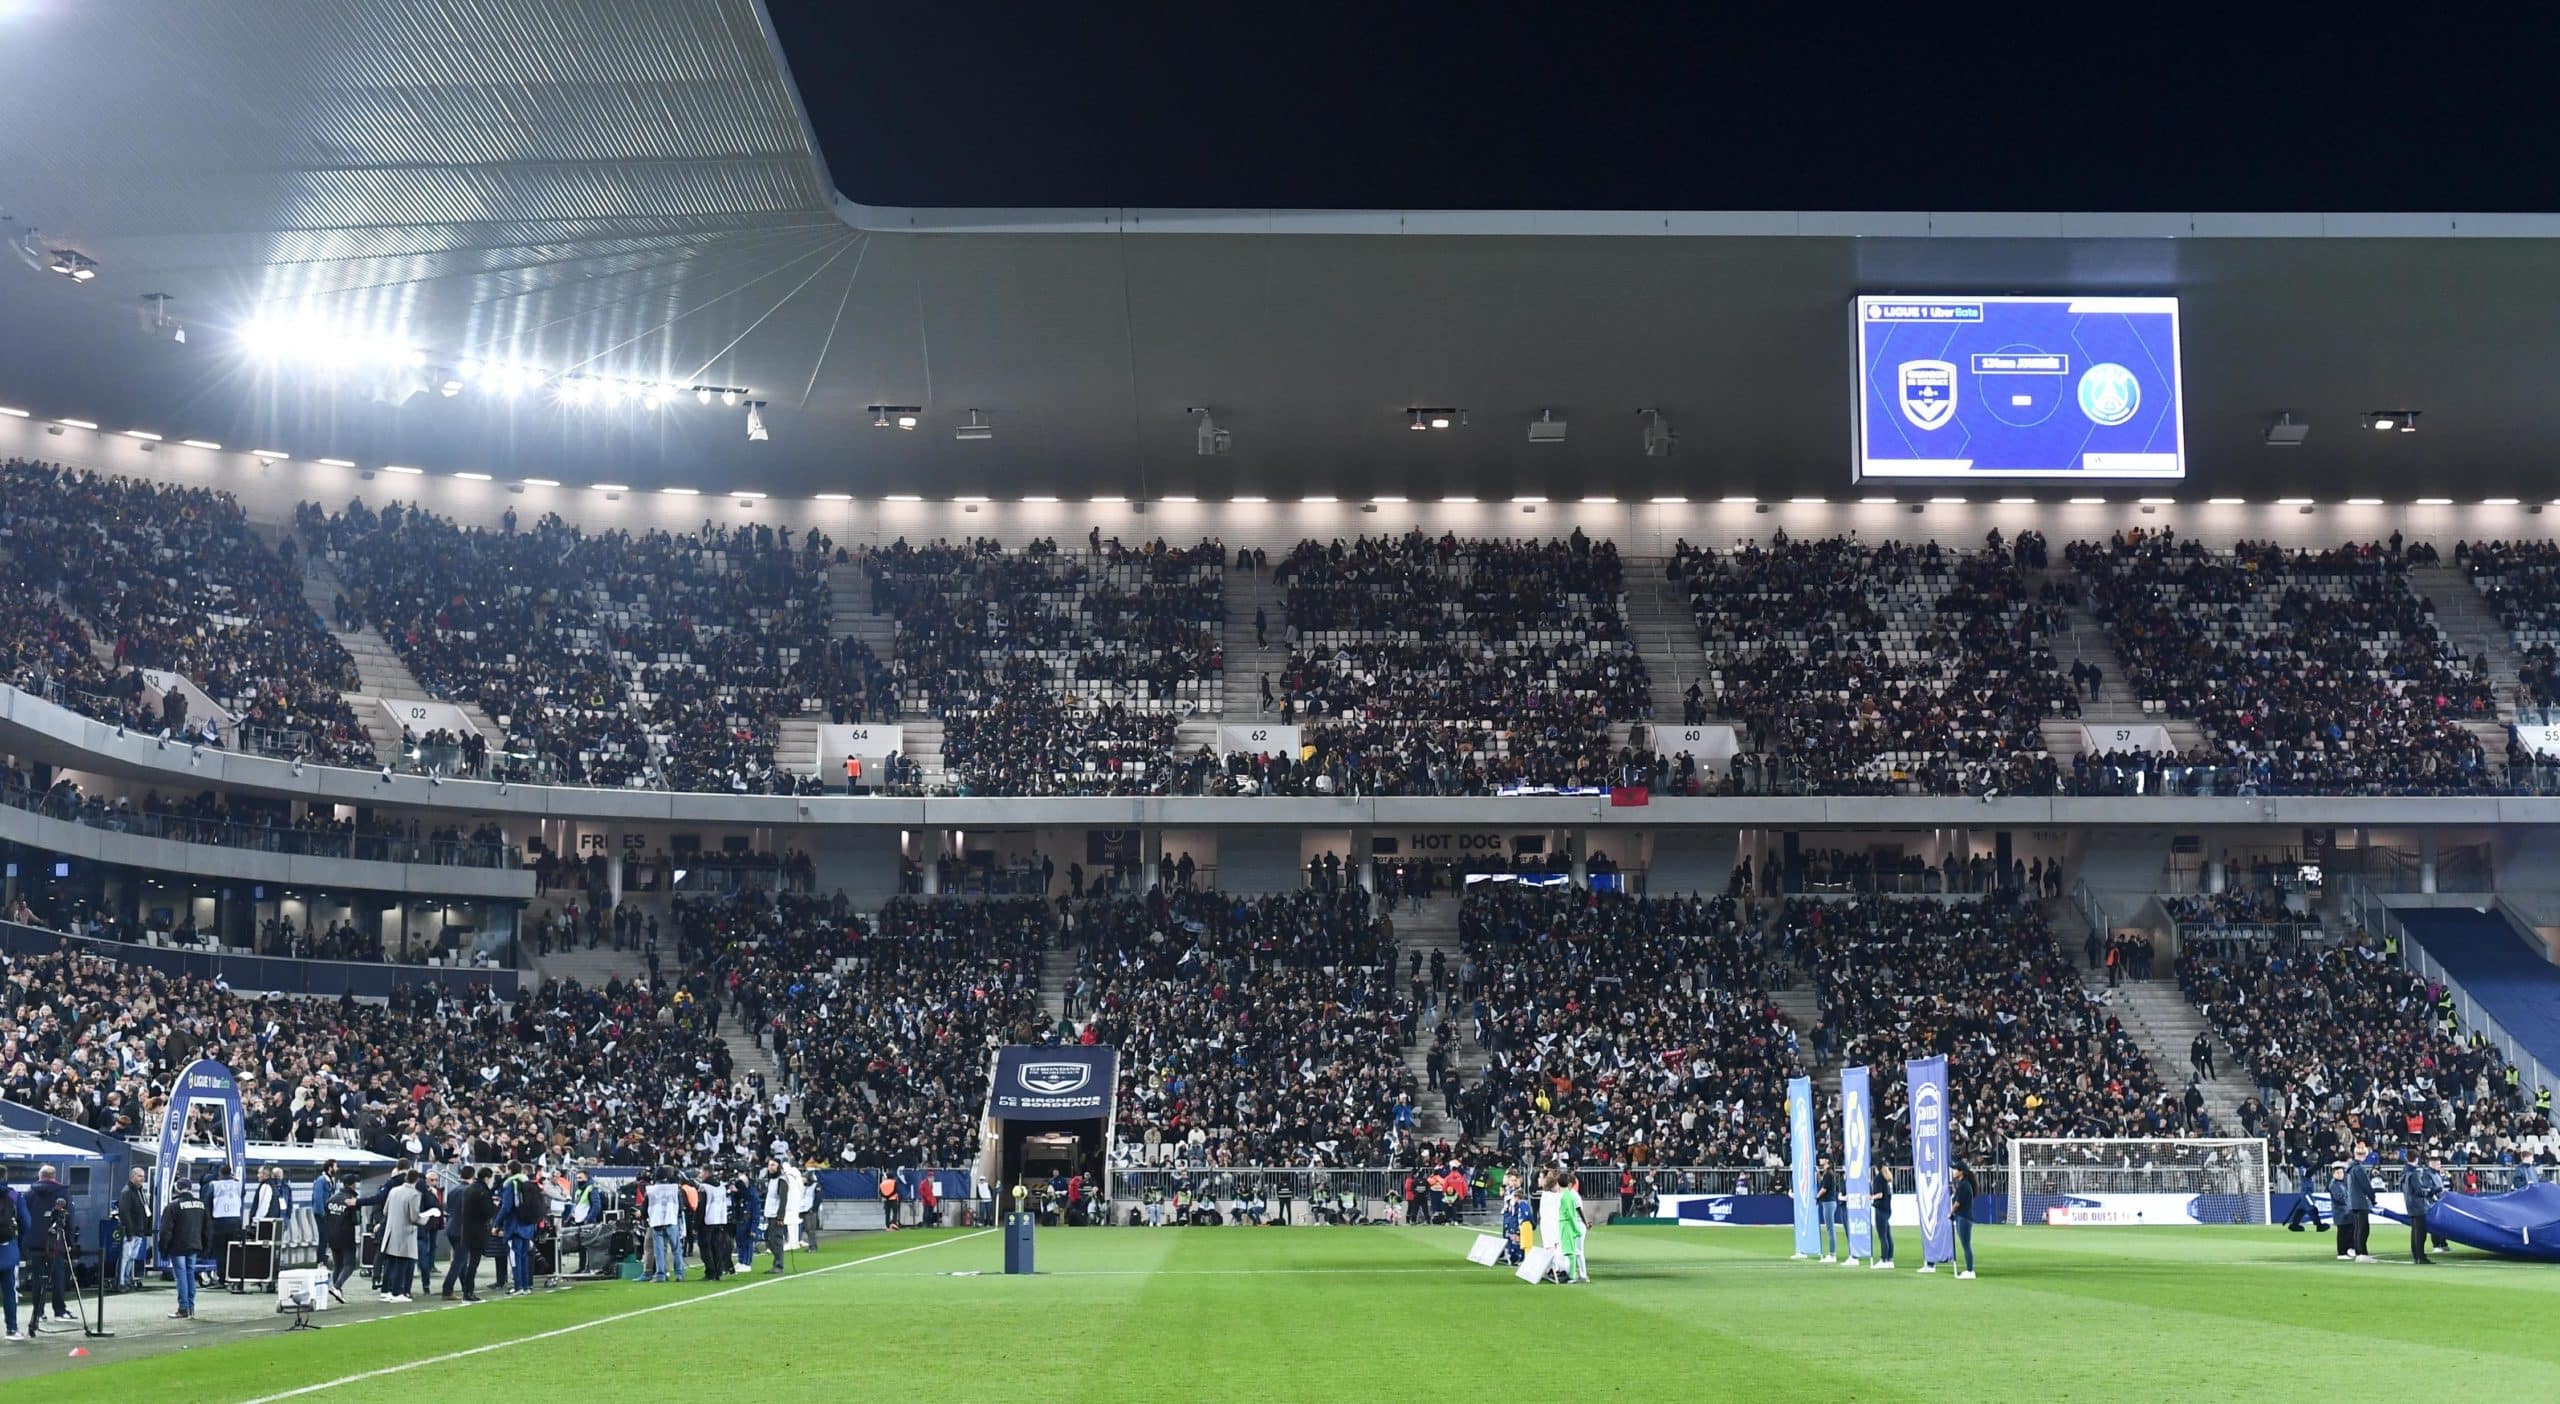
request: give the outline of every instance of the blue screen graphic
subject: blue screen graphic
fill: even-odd
[[[2182,478],[2184,471],[2177,298],[2160,297],[1860,296],[1855,305],[1859,375],[1855,475],[1858,479],[2020,477]]]

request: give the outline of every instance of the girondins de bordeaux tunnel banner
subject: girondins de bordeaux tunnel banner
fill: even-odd
[[[157,1208],[164,1210],[177,1178],[184,1134],[195,1106],[208,1102],[221,1108],[223,1153],[236,1180],[244,1175],[246,1143],[245,1116],[236,1076],[227,1066],[213,1059],[198,1059],[179,1072],[163,1112],[157,1158]]]
[[[1096,1046],[1010,1046],[999,1049],[989,1109],[994,1117],[1019,1121],[1070,1121],[1106,1119],[1109,1114],[1116,1075],[1116,1049]]]

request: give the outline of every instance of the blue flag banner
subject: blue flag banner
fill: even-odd
[[[1943,1055],[1906,1063],[1906,1069],[1915,1194],[1926,1263],[1952,1262],[1954,1257],[1948,1126],[1947,1064]]]
[[[1820,1251],[1815,1194],[1816,1129],[1810,1077],[1795,1077],[1787,1085],[1790,1143],[1790,1196],[1792,1201],[1795,1255],[1809,1258]]]
[[[1865,1066],[1845,1067],[1840,1074],[1843,1118],[1844,1183],[1843,1188],[1850,1256],[1863,1259],[1873,1253],[1870,1195],[1872,1110],[1870,1072]]]
[[[187,1066],[176,1078],[163,1111],[158,1147],[155,1224],[160,1210],[164,1210],[180,1171],[183,1137],[195,1105],[208,1102],[219,1108],[223,1154],[235,1179],[244,1174],[246,1142],[244,1109],[235,1075],[224,1064],[212,1059],[198,1059]]]

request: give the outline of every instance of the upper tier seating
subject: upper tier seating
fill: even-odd
[[[2044,717],[2078,715],[2077,697],[2045,642],[2059,615],[2030,591],[2014,552],[1996,543],[1981,553],[1891,542],[1873,545],[1847,538],[1794,542],[1779,532],[1768,545],[1709,551],[1680,543],[1671,570],[1688,585],[1709,669],[1707,711],[1740,722],[1751,739],[1736,774],[1744,791],[1853,793],[1916,787],[1929,793],[2050,792],[2056,776],[2039,729]]]
[[[1291,793],[1483,793],[1512,785],[1604,785],[1615,773],[1609,725],[1650,716],[1650,676],[1624,625],[1623,573],[1614,544],[1582,536],[1540,542],[1425,537],[1417,528],[1401,537],[1301,542],[1272,573],[1285,590],[1287,659],[1279,681],[1281,721],[1304,723],[1312,754],[1276,775],[1262,768],[1256,787]],[[1230,775],[1248,773],[1247,757],[1229,757]]]
[[[585,534],[548,514],[527,531],[470,529],[397,502],[375,514],[359,501],[333,516],[305,503],[301,526],[328,553],[349,590],[348,612],[377,624],[424,686],[441,697],[477,704],[506,735],[498,777],[760,793],[815,787],[816,779],[777,771],[774,747],[780,718],[802,714],[876,711],[880,670],[858,643],[829,640],[825,538],[810,532],[795,549],[789,528],[706,526],[695,534]]]
[[[2254,541],[2216,552],[2164,530],[2150,534],[2135,528],[2106,543],[2074,542],[2066,555],[2091,585],[2096,610],[2125,661],[2133,691],[2165,714],[2197,719],[2212,745],[2208,759],[2229,771],[2218,790],[2296,793],[2446,793],[2485,788],[2493,782],[2478,741],[2462,722],[2496,716],[2488,680],[2446,642],[2429,603],[2410,591],[2406,571],[2412,560],[2432,561],[2431,548],[2351,544],[2314,555]]]
[[[942,718],[945,769],[964,793],[1039,794],[1163,794],[1174,784],[1173,741],[1181,718],[1219,709],[1223,664],[1224,554],[1216,541],[1179,549],[1158,540],[1133,549],[1094,534],[1082,554],[1065,553],[1050,539],[1011,553],[990,539],[913,546],[903,540],[857,554],[871,588],[870,610],[896,618],[899,642],[894,672],[906,709]]]
[[[237,502],[224,494],[13,461],[0,465],[0,547],[6,547],[19,613],[63,642],[59,623],[28,612],[27,591],[50,596],[107,641],[117,669],[150,668],[181,674],[232,715],[241,734],[220,740],[273,754],[305,756],[328,763],[363,764],[372,761],[371,743],[341,693],[356,684],[355,665],[304,600],[298,567],[253,535]],[[112,696],[68,696],[65,704],[102,718],[157,726],[169,716],[141,718],[132,710],[142,682],[128,673],[107,690]],[[57,662],[54,674],[75,690],[96,683],[96,674]],[[182,729],[200,729],[210,718],[186,717]]]

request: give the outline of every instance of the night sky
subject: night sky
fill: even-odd
[[[1381,208],[2560,211],[2560,104],[2552,96],[2553,26],[2504,19],[2440,35],[2400,14],[2389,33],[2333,9],[2310,31],[2221,12],[2129,5],[2014,7],[1995,20],[1943,5],[1900,5],[1874,20],[1841,6],[1663,6],[1664,16],[1606,19],[1600,7],[1551,5],[1526,22],[1506,22],[1499,7],[1372,6],[1331,15],[1312,7],[886,4],[769,0],[837,186],[854,200],[889,205]]]

